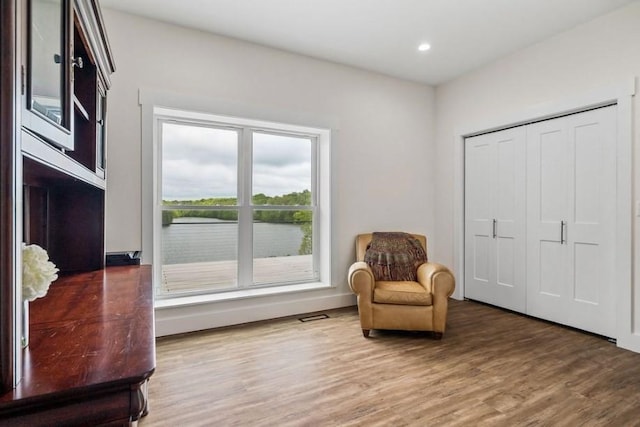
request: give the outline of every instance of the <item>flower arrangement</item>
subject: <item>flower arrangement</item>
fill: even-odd
[[[24,301],[32,301],[38,298],[45,296],[49,288],[50,284],[58,278],[58,268],[50,261],[46,250],[35,244],[27,245],[23,242],[22,247],[22,296]]]

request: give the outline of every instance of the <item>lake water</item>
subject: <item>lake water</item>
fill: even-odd
[[[237,259],[238,223],[231,221],[223,221],[207,218],[179,218],[172,225],[162,227],[163,264],[175,264],[229,260]],[[299,224],[254,223],[254,258],[297,255],[303,237],[303,233]]]

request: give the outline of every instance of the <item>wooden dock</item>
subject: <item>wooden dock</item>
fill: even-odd
[[[237,261],[232,260],[228,261],[203,262],[180,264],[170,264],[162,266],[162,280],[160,293],[164,294],[200,292],[210,291],[214,292],[238,288],[237,283]],[[272,283],[291,282],[304,282],[313,280],[313,270],[312,255],[297,255],[295,256],[258,258],[254,259],[254,284],[260,285]]]

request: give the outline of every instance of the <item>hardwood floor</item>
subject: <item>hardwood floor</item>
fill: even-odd
[[[302,323],[296,317],[159,339],[157,344],[157,370],[150,381],[150,414],[139,424],[144,427],[162,426],[535,426],[640,426],[640,355],[619,348],[602,338],[473,302],[451,300],[446,334],[441,341],[432,340],[428,334],[379,331],[372,331],[370,339],[363,339],[355,307],[326,312],[331,318]]]

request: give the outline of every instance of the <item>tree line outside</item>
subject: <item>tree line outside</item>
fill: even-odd
[[[298,251],[299,255],[312,254],[312,212],[308,210],[254,210],[254,222],[299,224],[303,233],[303,238]],[[188,209],[162,210],[162,226],[170,226],[176,218],[189,217],[209,218],[230,221],[238,221],[238,210],[210,210]],[[311,206],[311,193],[308,189],[301,192],[294,192],[280,196],[268,196],[262,193],[252,196],[252,204],[257,207],[262,206]],[[237,198],[208,198],[197,200],[163,200],[163,205],[181,206],[237,206]]]

